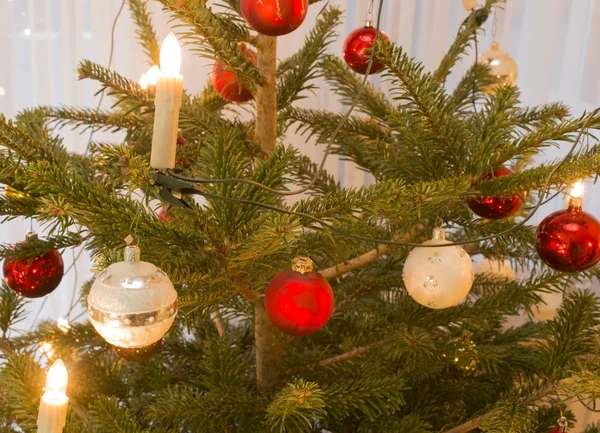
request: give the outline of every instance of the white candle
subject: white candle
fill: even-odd
[[[179,115],[183,89],[183,78],[179,73],[181,62],[181,51],[178,41],[171,32],[162,44],[160,56],[161,68],[156,85],[155,104],[155,113],[151,157],[151,167],[158,169],[165,169],[174,168],[175,164],[176,145]]]
[[[65,425],[66,421],[68,402],[66,391],[68,379],[68,374],[63,362],[59,359],[53,364],[48,373],[46,383],[45,392],[42,396],[40,406],[37,423],[38,428],[37,433],[61,433]]]

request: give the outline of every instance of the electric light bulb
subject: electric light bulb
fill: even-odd
[[[570,192],[571,197],[574,197],[579,198],[583,196],[584,191],[584,187],[583,180],[580,180],[575,182],[572,186],[571,193]]]
[[[148,85],[147,76],[144,72],[140,78],[139,83],[143,90],[147,89]]]
[[[51,344],[47,342],[43,342],[39,344],[42,352],[47,358],[51,358],[55,356],[55,352]]]
[[[71,328],[70,324],[69,324],[68,320],[67,320],[63,318],[58,318],[57,322],[57,326],[62,332],[67,333]]]
[[[146,73],[146,79],[147,85],[151,85],[155,86],[157,83],[158,77],[160,76],[161,72],[160,68],[156,65],[153,65]]]
[[[45,391],[46,393],[59,394],[63,395],[66,394],[67,385],[68,381],[68,374],[65,366],[62,360],[58,358],[54,363],[49,370],[46,380],[46,386]]]
[[[181,62],[181,48],[174,34],[170,32],[169,34],[162,44],[160,54],[161,76],[174,78],[179,77]]]

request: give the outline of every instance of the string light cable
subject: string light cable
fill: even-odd
[[[203,191],[198,185],[192,184],[191,186],[197,194],[207,198],[251,205],[278,212],[308,219],[333,232],[346,237],[361,241],[372,242],[378,244],[406,247],[445,247],[458,246],[481,242],[495,239],[513,232],[524,226],[535,214],[544,202],[545,197],[549,192],[549,186],[552,179],[555,174],[571,157],[578,145],[591,120],[600,112],[600,107],[591,112],[588,116],[567,154],[550,172],[540,192],[537,203],[533,208],[532,212],[516,225],[491,235],[440,245],[426,245],[407,242],[403,242],[367,237],[344,231],[317,217],[302,212],[294,211],[267,204],[249,200],[221,196]]]
[[[403,242],[367,237],[344,231],[319,218],[312,215],[250,200],[227,197],[209,193],[203,190],[199,185],[206,184],[243,183],[256,186],[274,194],[282,196],[290,196],[305,192],[315,184],[319,175],[323,169],[330,150],[337,135],[348,119],[356,106],[366,84],[368,76],[376,55],[377,49],[376,45],[378,37],[384,0],[379,0],[376,24],[376,35],[365,75],[354,99],[347,112],[336,128],[327,145],[324,156],[320,164],[317,174],[307,186],[295,191],[283,191],[274,189],[255,181],[244,179],[201,179],[189,178],[175,174],[172,170],[167,170],[168,175],[178,180],[189,183],[195,194],[201,195],[206,198],[256,206],[281,213],[308,219],[333,232],[352,239],[386,245],[410,247],[439,247],[439,245],[423,245],[415,243]],[[587,118],[568,152],[558,165],[554,167],[547,177],[538,197],[538,202],[533,208],[531,213],[514,226],[491,235],[445,244],[443,246],[459,246],[491,240],[511,233],[523,227],[536,213],[544,202],[545,197],[549,192],[549,185],[555,173],[567,162],[574,152],[590,122],[600,110],[598,107]]]
[[[196,184],[217,184],[240,183],[246,184],[258,187],[270,193],[281,196],[292,196],[304,193],[309,190],[315,185],[324,169],[328,157],[339,132],[347,122],[355,109],[366,86],[370,71],[375,60],[377,52],[377,42],[379,38],[379,32],[384,0],[379,0],[375,31],[375,36],[366,71],[356,94],[348,110],[340,121],[329,139],[322,159],[319,165],[317,172],[311,181],[305,186],[296,190],[288,191],[271,188],[259,182],[248,179],[235,178],[227,179],[205,179],[191,178],[178,175],[170,169],[166,171],[170,176],[176,179]],[[367,14],[372,14],[374,0],[372,0],[371,5]]]

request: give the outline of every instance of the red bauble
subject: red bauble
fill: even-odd
[[[506,197],[499,197],[479,196],[475,198],[471,198],[467,199],[468,205],[473,212],[479,216],[488,219],[500,219],[505,218],[514,214],[518,211],[522,204],[522,202],[518,195],[514,194],[510,198]],[[513,174],[513,171],[503,166],[501,169],[490,175],[484,177],[483,180],[501,177]]]
[[[212,78],[213,87],[220,96],[227,100],[240,103],[247,102],[253,99],[253,95],[244,85],[240,83],[234,71],[227,66],[218,61],[213,65]],[[256,54],[251,50],[242,45],[242,52],[244,56],[250,60],[256,65],[257,63]]]
[[[161,221],[166,222],[170,222],[174,217],[170,211],[169,206],[163,206],[158,213],[158,217]]]
[[[180,136],[177,140],[176,144],[180,146],[184,146],[186,145],[186,141],[185,138],[181,137]]]
[[[5,258],[3,267],[4,281],[10,289],[22,296],[28,298],[37,298],[45,296],[55,290],[61,282],[64,272],[64,266],[62,258],[58,250],[52,250],[41,256],[31,257],[27,257],[20,260],[13,260],[10,256]],[[26,242],[37,241],[37,235],[28,233]]]
[[[147,346],[139,347],[130,347],[132,348],[124,347],[112,346],[116,353],[121,357],[126,360],[136,362],[141,362],[149,360],[152,356],[160,350],[162,342],[162,339],[156,342],[151,344]]]
[[[578,272],[594,266],[600,259],[600,224],[597,219],[582,210],[581,205],[581,199],[572,199],[568,208],[552,213],[543,220],[538,227],[537,234],[537,251],[540,257],[547,265],[556,270],[566,272]]]
[[[241,13],[247,24],[253,29],[262,34],[270,36],[281,36],[292,32],[298,28],[303,22],[306,17],[308,6],[308,0],[241,0]]]
[[[373,44],[375,40],[376,30],[371,24],[355,30],[348,35],[344,43],[343,50],[343,57],[349,67],[356,72],[362,74],[366,73]],[[380,71],[384,66],[381,62],[374,61],[371,67],[369,74],[374,74]],[[388,42],[388,37],[381,29],[378,37]]]
[[[283,270],[274,277],[267,288],[265,296],[265,308],[271,322],[284,333],[295,336],[306,336],[314,333],[324,326],[329,320],[332,314],[334,305],[334,297],[333,292],[327,280],[319,273],[312,270],[312,261],[307,258],[296,258],[292,269]]]

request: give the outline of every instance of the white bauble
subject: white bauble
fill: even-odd
[[[88,297],[88,312],[90,320],[96,330],[108,343],[122,348],[145,347],[159,341],[166,333],[173,323],[177,308],[177,294],[170,280],[166,274],[151,263],[140,261],[140,249],[134,246],[126,246],[125,251],[125,260],[111,265],[100,273],[95,280]]]
[[[506,280],[513,283],[516,279],[516,274],[514,270],[509,263],[503,260],[491,259],[484,259],[475,269],[475,275],[487,275],[492,277],[498,279]]]
[[[563,301],[563,292],[537,292],[542,301],[534,306],[533,306],[532,310],[534,319],[538,321],[552,320],[556,317],[558,310],[561,306]]]
[[[435,309],[451,307],[456,305],[466,298],[472,286],[474,278],[473,267],[470,257],[461,246],[442,246],[450,243],[445,237],[444,229],[436,228],[433,234],[433,239],[425,242],[421,245],[439,245],[439,247],[417,247],[411,251],[404,265],[403,278],[405,286],[410,296],[420,304]]]
[[[497,42],[493,42],[490,47],[490,50],[486,51],[479,57],[478,62],[487,64],[490,68],[490,72],[494,83],[486,88],[486,93],[494,93],[497,87],[503,85],[509,85],[514,86],[516,82],[518,74],[518,66],[515,60],[506,52],[499,49]]]

